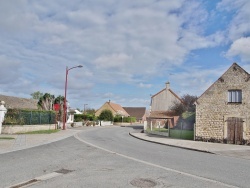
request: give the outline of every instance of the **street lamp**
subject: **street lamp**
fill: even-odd
[[[89,104],[84,104],[84,115],[86,111],[86,107],[85,106]]]
[[[66,73],[65,88],[64,102],[64,106],[63,110],[64,109],[63,124],[63,130],[66,130],[66,125],[65,127],[67,115],[67,103],[66,105],[67,98],[66,100],[67,92],[67,84],[68,74],[69,70],[76,68],[80,68],[84,67],[81,65],[79,65],[74,67],[68,68],[66,65]]]

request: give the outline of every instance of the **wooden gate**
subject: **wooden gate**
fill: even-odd
[[[227,143],[231,144],[235,144],[239,145],[243,143],[243,122],[242,118],[232,117],[231,117],[227,119]]]

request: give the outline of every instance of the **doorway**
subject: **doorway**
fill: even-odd
[[[227,143],[230,144],[234,144],[238,145],[243,144],[243,120],[242,118],[234,117],[229,117],[227,120]]]

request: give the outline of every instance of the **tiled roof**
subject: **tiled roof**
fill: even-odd
[[[151,111],[149,118],[151,118],[158,119],[156,118],[163,119],[172,118],[174,115],[174,113],[170,111]]]
[[[145,114],[146,112],[146,107],[123,107],[124,111],[125,109],[126,111],[130,116],[135,117],[138,119],[142,118]]]
[[[125,111],[121,105],[110,102],[107,102],[113,110],[117,113],[121,115],[127,116],[131,116],[126,112],[126,109]]]
[[[38,109],[37,104],[38,101],[33,99],[29,99],[16,97],[10,96],[0,95],[0,101],[4,101],[5,102],[5,106],[8,110],[8,108],[23,109]]]

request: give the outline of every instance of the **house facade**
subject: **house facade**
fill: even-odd
[[[216,142],[235,144],[250,144],[250,75],[242,68],[237,64],[233,63],[229,69],[214,83],[197,99],[196,104],[196,119],[195,136],[196,140]]]
[[[170,89],[170,82],[166,82],[166,87],[154,95],[151,96],[150,113],[149,117],[147,117],[147,126],[150,127],[154,127],[158,126],[163,127],[167,127],[171,128],[174,127],[174,126],[177,121],[179,117],[178,116],[174,116],[172,112],[171,111],[171,107],[176,103],[182,103],[182,101],[179,96]]]
[[[178,95],[173,92],[170,88],[170,82],[167,82],[165,88],[154,95],[151,96],[151,103],[150,110],[153,111],[168,111],[173,106],[175,102],[182,102],[182,101],[178,96]]]

